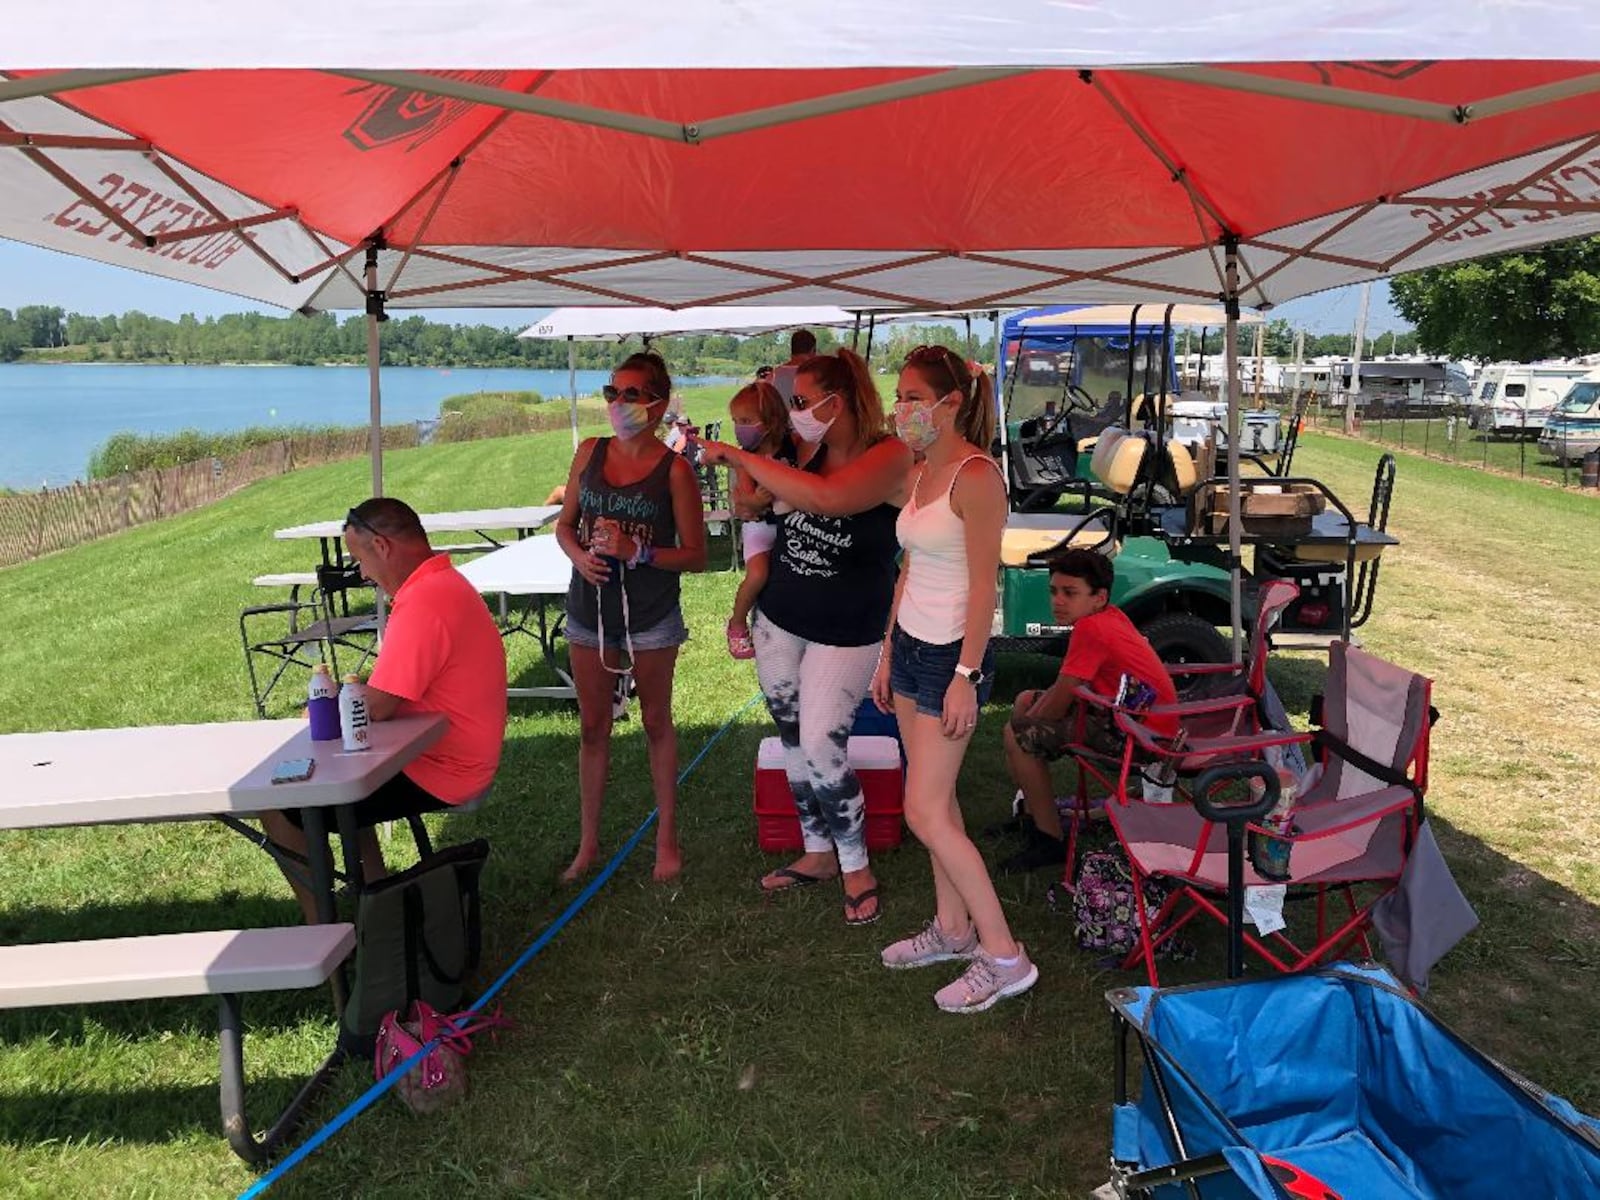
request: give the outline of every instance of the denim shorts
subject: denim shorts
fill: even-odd
[[[678,647],[688,640],[689,634],[680,609],[675,608],[668,615],[649,628],[631,630],[631,643],[634,651],[650,651]],[[569,614],[565,624],[565,636],[570,645],[591,649],[600,649],[600,637],[597,631],[586,626]],[[605,633],[606,649],[627,649],[624,631],[620,626],[614,630],[608,623]]]
[[[914,700],[919,713],[936,717],[942,717],[945,693],[954,677],[962,646],[961,640],[938,645],[925,642],[910,635],[896,625],[891,638],[891,686],[894,693]],[[981,668],[985,678],[977,693],[978,705],[986,703],[992,690],[994,665],[993,643],[986,648]]]

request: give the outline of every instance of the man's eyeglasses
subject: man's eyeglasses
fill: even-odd
[[[375,536],[383,536],[379,530],[367,520],[359,515],[356,509],[352,508],[347,513],[344,524],[346,528],[351,527],[362,529]]]
[[[620,401],[631,403],[641,403],[648,404],[656,401],[661,398],[653,393],[635,386],[619,389],[611,385],[604,385],[601,390],[602,395],[607,404],[611,404]]]

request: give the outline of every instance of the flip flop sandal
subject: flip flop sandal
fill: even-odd
[[[730,655],[737,660],[747,660],[755,657],[755,651],[752,639],[747,629],[743,632],[739,632],[738,628],[730,622],[726,628],[727,643]]]
[[[881,903],[874,905],[871,915],[866,917],[851,915],[856,913],[870,901],[877,900],[879,896],[879,887],[873,886],[854,896],[845,893],[844,900],[846,913],[845,924],[852,926],[863,926],[875,923],[881,915]]]
[[[836,877],[814,875],[788,867],[782,867],[771,872],[758,883],[758,887],[763,893],[771,894],[817,884]],[[775,877],[790,881],[775,887],[766,887],[764,879]]]

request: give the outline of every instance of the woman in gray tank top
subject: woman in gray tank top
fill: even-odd
[[[679,575],[705,569],[706,551],[702,501],[692,468],[655,436],[671,395],[671,381],[663,360],[652,352],[633,355],[615,369],[604,392],[614,437],[585,440],[574,457],[555,534],[574,567],[568,594],[566,631],[581,720],[579,759],[581,830],[577,855],[562,878],[570,883],[585,874],[598,858],[600,817],[609,764],[614,676],[631,671],[637,690],[659,820],[657,828],[655,878],[673,879],[682,867],[675,820],[677,748],[671,705],[677,648],[688,637],[679,605]]]

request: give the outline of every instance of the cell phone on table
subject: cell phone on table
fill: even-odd
[[[280,784],[303,781],[309,779],[314,771],[315,760],[309,757],[281,761],[275,766],[271,779],[271,784]]]

